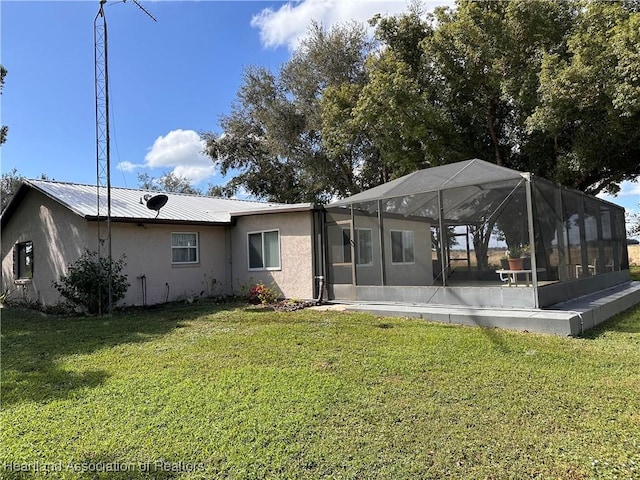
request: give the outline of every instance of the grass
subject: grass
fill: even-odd
[[[636,265],[630,267],[630,271],[631,279],[635,281],[640,281],[640,266]]]
[[[638,478],[640,466],[640,306],[618,316],[579,339],[436,324],[414,320],[379,318],[364,314],[310,311],[280,313],[243,307],[200,304],[104,318],[56,318],[11,308],[2,309],[2,393],[0,471],[1,478],[178,478],[413,479],[418,478],[555,479]]]

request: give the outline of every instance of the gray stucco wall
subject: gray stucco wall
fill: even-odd
[[[115,260],[125,254],[125,265],[123,272],[131,285],[120,305],[142,305],[146,299],[146,304],[155,304],[194,296],[231,293],[231,284],[227,268],[230,257],[227,227],[197,227],[122,223],[112,222],[112,255]],[[89,222],[41,194],[30,191],[21,204],[19,209],[2,231],[2,288],[11,291],[9,299],[31,302],[38,302],[45,306],[55,305],[62,300],[52,284],[67,272],[67,266],[77,260],[85,249],[97,251],[97,223]],[[199,244],[199,261],[195,264],[181,265],[171,263],[171,232],[197,233]],[[34,263],[33,279],[16,281],[13,272],[13,251],[15,243],[33,241]]]
[[[231,259],[231,274],[234,291],[239,294],[242,285],[251,285],[260,281],[268,286],[274,284],[286,298],[312,299],[313,295],[313,282],[312,211],[288,213],[256,215],[239,217],[236,224],[231,231],[232,254]],[[250,270],[248,263],[248,250],[247,245],[249,232],[279,230],[280,242],[281,268],[274,270]]]
[[[422,221],[414,221],[407,219],[384,217],[383,221],[382,238],[384,245],[384,263],[385,285],[424,286],[431,285],[433,281],[432,250],[430,224]],[[354,230],[366,229],[371,231],[372,262],[366,265],[356,265],[356,285],[361,286],[379,286],[383,285],[381,264],[383,256],[381,252],[380,237],[380,230],[377,216],[356,215],[354,219]],[[414,261],[405,263],[393,263],[391,231],[404,231],[413,233],[414,247]],[[331,220],[345,222],[330,228],[328,234],[329,250],[342,250],[342,237],[340,233],[340,228],[349,228],[350,217],[346,215],[341,216],[332,213]],[[351,264],[330,263],[330,278],[333,285],[348,284],[352,283]]]
[[[10,292],[10,299],[31,302],[39,302],[45,306],[56,305],[59,300],[59,294],[52,286],[52,282],[58,280],[62,274],[66,272],[66,266],[79,257],[89,241],[90,235],[86,221],[43,195],[32,191],[27,194],[21,203],[19,211],[9,221],[2,232],[1,246],[2,264],[2,289]],[[28,241],[33,242],[33,280],[15,282],[13,271],[13,249],[16,244]]]
[[[429,285],[433,282],[432,249],[430,224],[422,222],[418,222],[407,220],[401,220],[393,218],[384,218],[386,285],[397,285],[412,286]],[[414,232],[414,262],[406,264],[392,264],[391,237],[391,230],[401,231],[403,230]]]
[[[125,253],[126,266],[124,270],[131,285],[122,303],[132,305],[142,305],[146,294],[146,304],[155,304],[194,297],[232,293],[226,267],[229,259],[229,248],[227,240],[226,227],[141,224],[113,223],[112,228],[112,254],[115,260]],[[172,264],[171,239],[172,233],[196,233],[198,238],[199,262],[192,264]]]

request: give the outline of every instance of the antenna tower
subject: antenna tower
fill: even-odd
[[[111,198],[109,108],[108,57],[107,23],[104,8],[107,0],[100,0],[98,12],[94,20],[94,60],[95,82],[96,134],[97,207],[98,251],[98,259],[101,264],[102,259],[106,257],[108,265],[108,303],[104,306],[99,299],[99,314],[112,313],[112,275],[111,222]],[[136,0],[131,0],[156,23],[157,20]],[[128,0],[122,0],[123,4]]]

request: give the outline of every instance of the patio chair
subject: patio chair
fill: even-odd
[[[588,272],[590,276],[596,274],[597,268],[597,258],[593,260],[593,264],[591,264],[587,265]],[[580,278],[581,275],[583,271],[583,269],[582,265],[577,264],[579,265],[576,265],[576,278]]]

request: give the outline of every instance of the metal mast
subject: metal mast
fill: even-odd
[[[107,305],[102,305],[101,297],[99,293],[99,314],[112,313],[112,282],[111,261],[112,257],[111,244],[111,199],[109,118],[107,24],[104,9],[105,0],[100,0],[99,10],[94,20],[94,49],[96,129],[97,202],[98,260],[102,265],[102,260],[106,257],[108,264],[108,301]],[[98,291],[102,291],[101,284]]]
[[[108,301],[106,306],[99,303],[99,314],[112,313],[112,281],[111,216],[111,182],[109,111],[108,56],[107,22],[104,7],[107,0],[100,0],[98,12],[94,20],[94,55],[96,130],[97,201],[98,259],[101,264],[103,259],[107,258],[108,270],[107,280],[108,284]],[[155,22],[157,20],[136,0],[132,1]],[[126,0],[121,0],[124,4]]]

